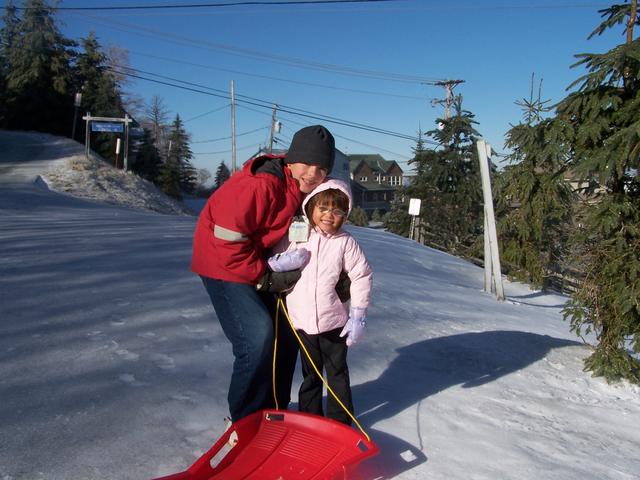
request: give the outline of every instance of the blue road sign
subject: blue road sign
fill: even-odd
[[[92,132],[106,132],[119,133],[123,132],[123,127],[124,129],[123,123],[115,122],[97,122],[93,121],[95,122],[91,122],[91,128]]]

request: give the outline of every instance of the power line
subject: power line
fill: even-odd
[[[220,8],[240,6],[265,6],[326,5],[366,3],[399,3],[407,0],[289,0],[273,1],[261,0],[241,1],[221,3],[150,5],[144,5],[89,7],[14,7],[18,10],[43,9],[69,12],[78,11],[157,10],[166,10],[208,8]],[[603,0],[602,2],[589,2],[555,3],[535,5],[510,4],[494,5],[485,4],[475,5],[465,5],[466,9],[483,11],[500,10],[544,10],[584,8],[600,8],[611,3]],[[440,4],[420,5],[416,7],[411,7],[405,10],[421,11],[444,10],[451,10],[460,9],[459,5],[446,3]]]
[[[101,18],[102,22],[89,15],[82,15],[91,19],[96,23],[111,28],[140,36],[145,36],[142,32],[171,43],[201,48],[208,50],[221,50],[230,55],[242,56],[269,63],[269,62],[293,67],[349,76],[354,76],[378,80],[417,84],[440,81],[442,80],[421,76],[354,68],[354,67],[312,61],[294,57],[290,57],[217,43],[198,40],[145,27]]]
[[[210,152],[195,152],[192,154],[197,155],[215,155],[220,154],[229,153],[233,150],[229,149],[228,149],[226,150]],[[236,150],[239,151],[246,150],[250,148],[255,148],[260,146],[260,144],[250,144],[252,145],[248,145],[241,147],[237,147]]]
[[[204,113],[188,119],[183,121],[185,123],[198,119],[216,112],[229,108],[230,104],[226,104],[221,107],[218,108]]]
[[[290,83],[300,85],[309,86],[328,89],[332,90],[343,91],[373,95],[400,98],[404,98],[414,100],[424,100],[423,97],[365,90],[334,86],[311,82],[306,82],[246,72],[214,66],[165,57],[129,50],[130,54],[186,65],[213,70],[248,76],[251,77]]]
[[[360,123],[346,120],[331,116],[308,111],[294,107],[286,106],[279,104],[279,111],[295,115],[314,119],[371,132],[413,141],[417,141],[417,137]],[[209,95],[230,100],[228,94],[217,94],[207,90],[222,92],[221,90],[175,79],[169,79],[173,82],[179,82],[186,85],[180,85],[162,80],[153,79],[132,73],[130,71],[139,71],[132,68],[128,68],[129,71],[118,71],[113,67],[109,67],[110,71],[135,78],[203,94]],[[245,103],[262,108],[272,108],[272,102],[242,95],[237,95],[236,103]],[[160,78],[168,78],[161,75],[146,72],[146,74],[156,76]]]
[[[300,0],[260,1],[256,0],[254,1],[240,1],[221,3],[185,4],[155,5],[137,5],[113,6],[91,7],[50,7],[51,9],[63,11],[106,11],[129,10],[147,10],[170,9],[214,8],[218,8],[238,6],[271,6],[294,5],[342,4],[363,3],[387,3],[403,1],[406,0]],[[16,10],[40,9],[43,7],[16,7]]]
[[[228,140],[231,139],[231,136],[225,136],[227,137],[222,137],[215,139],[211,139],[199,141],[193,141],[191,142],[192,144],[211,143],[224,140]],[[249,131],[238,134],[236,134],[236,137],[238,137],[254,133],[258,131],[264,130],[269,128],[268,126],[266,127],[262,127]]]
[[[399,163],[406,163],[412,158],[405,155],[394,152],[378,146],[365,143],[339,134],[333,133],[334,136],[350,142],[359,144],[373,149],[377,151],[382,151],[393,155],[400,158],[404,158],[406,160],[398,160]],[[294,121],[286,117],[282,117],[289,123],[292,123],[303,127],[306,125],[299,122]],[[436,146],[440,146],[440,144],[436,142],[426,139],[422,142]]]

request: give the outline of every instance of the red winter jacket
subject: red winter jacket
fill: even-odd
[[[199,217],[194,236],[191,268],[193,272],[206,277],[239,283],[256,284],[265,272],[268,249],[275,245],[287,232],[293,217],[297,213],[303,198],[297,181],[292,177],[289,169],[284,167],[282,157],[269,155],[255,158],[247,163],[242,170],[236,173],[211,195]]]

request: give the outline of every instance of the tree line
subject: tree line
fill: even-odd
[[[89,111],[92,117],[124,118],[125,114],[133,119],[128,148],[130,169],[142,177],[156,184],[167,194],[178,199],[187,194],[209,194],[204,185],[211,175],[205,170],[196,170],[192,164],[193,154],[190,147],[190,137],[179,114],[169,123],[169,113],[160,97],[155,96],[147,103],[124,92],[128,78],[122,73],[128,66],[127,51],[116,47],[103,48],[93,32],[78,41],[66,38],[56,24],[55,9],[44,0],[25,0],[23,8],[18,9],[13,1],[9,0],[5,6],[0,33],[0,128],[37,131],[72,137],[81,143],[85,142],[84,114]],[[117,135],[107,133],[90,133],[92,150],[105,160],[115,165]],[[217,172],[217,179],[222,182],[229,173],[224,164],[221,171]],[[75,105],[76,94],[80,94],[80,105]]]
[[[508,276],[544,289],[553,288],[556,280],[576,277],[577,285],[563,311],[564,316],[578,337],[594,332],[598,342],[585,363],[585,369],[610,381],[624,378],[640,384],[640,187],[638,176],[640,153],[640,40],[634,37],[634,30],[640,23],[636,0],[631,0],[599,10],[602,20],[589,38],[613,28],[623,28],[625,41],[604,54],[578,54],[574,67],[583,67],[586,72],[567,88],[571,93],[551,107],[541,96],[541,88],[536,92],[533,77],[530,96],[517,102],[523,109],[523,119],[509,130],[506,137],[507,165],[502,171],[491,168],[502,268]],[[482,257],[483,203],[476,142],[479,136],[473,114],[463,108],[461,96],[456,96],[451,117],[437,119],[439,127],[424,134],[420,131],[411,162],[417,172],[414,181],[401,191],[385,220],[386,228],[409,237],[410,221],[407,206],[409,198],[421,198],[421,222],[417,225],[423,243],[469,259]],[[424,136],[440,145],[435,148],[425,148]]]
[[[625,378],[640,384],[640,190],[638,182],[640,151],[640,40],[634,37],[634,29],[640,22],[636,0],[630,0],[601,10],[602,21],[590,36],[600,35],[611,28],[623,28],[625,41],[604,54],[580,54],[576,64],[587,71],[568,88],[576,89],[552,107],[535,92],[533,79],[529,97],[518,102],[524,110],[523,120],[507,132],[508,166],[501,171],[492,167],[497,223],[503,269],[511,277],[544,289],[553,288],[555,279],[578,276],[578,284],[563,312],[577,336],[593,332],[599,341],[584,367],[610,380]],[[139,134],[131,140],[132,170],[177,199],[194,192],[209,179],[210,173],[193,168],[189,135],[179,114],[169,124],[169,114],[160,97],[154,96],[147,104],[125,93],[126,77],[121,73],[127,66],[126,51],[102,48],[93,32],[78,42],[64,37],[55,24],[55,10],[45,0],[26,0],[20,15],[12,0],[6,3],[0,31],[0,128],[32,130],[68,136],[75,132],[77,141],[85,142],[81,117],[74,126],[74,94],[82,93],[81,110],[94,116],[121,117],[129,113]],[[421,198],[421,222],[417,227],[425,244],[471,259],[482,256],[483,207],[476,141],[480,136],[473,113],[464,108],[462,96],[454,97],[450,117],[437,119],[438,128],[418,135],[411,162],[417,173],[413,182],[401,192],[384,222],[388,230],[408,237],[410,226],[407,204],[409,198]],[[107,161],[115,162],[115,136],[107,134],[92,134],[92,148]],[[229,169],[222,163],[214,176],[217,187],[229,177]],[[440,147],[426,149],[427,138]]]

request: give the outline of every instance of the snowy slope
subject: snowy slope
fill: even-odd
[[[233,357],[198,278],[188,271],[195,216],[161,214],[76,197],[91,187],[75,186],[74,196],[46,189],[36,179],[56,169],[61,179],[70,177],[68,157],[78,154],[66,140],[39,134],[0,133],[0,480],[145,479],[184,470],[218,438],[224,427],[227,385]],[[365,339],[349,352],[353,391],[359,420],[383,452],[361,467],[361,479],[636,479],[640,470],[640,388],[628,384],[610,385],[582,371],[582,360],[590,351],[569,332],[560,312],[565,297],[533,291],[520,284],[505,282],[507,301],[501,303],[482,291],[483,270],[459,259],[378,230],[350,227],[371,261],[375,273],[373,301]]]

